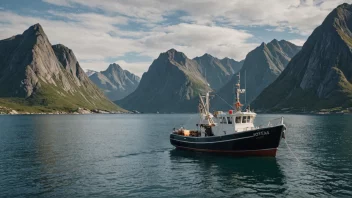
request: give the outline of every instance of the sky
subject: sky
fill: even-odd
[[[173,48],[186,54],[190,59],[208,53],[219,58],[229,57],[239,61],[245,58],[247,53],[263,42],[269,42],[274,39],[280,40],[284,39],[298,45],[303,45],[310,34],[334,8],[343,3],[352,3],[352,0],[230,0],[76,0],[0,0],[0,40],[22,33],[33,24],[40,23],[52,44],[60,43],[72,49],[83,68],[99,71],[105,70],[112,63],[117,63],[122,67],[140,76],[147,71],[153,60],[157,58],[159,54]]]

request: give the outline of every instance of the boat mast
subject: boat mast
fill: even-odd
[[[207,92],[206,95],[206,108],[207,114],[209,114],[209,110],[210,109],[209,105],[210,107],[209,102],[209,92]]]
[[[215,126],[215,122],[213,120],[209,111],[210,107],[209,109],[210,104],[209,99],[209,92],[207,92],[205,96],[203,96],[199,94],[200,101],[199,106],[199,112],[202,120],[202,114],[204,115],[206,120],[208,121],[208,125],[211,126]],[[205,101],[202,99],[205,98]]]
[[[240,102],[240,95],[241,93],[245,93],[245,89],[240,89],[240,71],[237,76],[238,76],[238,81],[236,85],[236,91],[235,102],[234,106],[236,111],[241,111],[241,106],[243,106]]]
[[[246,69],[245,71],[245,91],[246,89]],[[246,95],[246,91],[245,94],[245,104],[247,107]]]

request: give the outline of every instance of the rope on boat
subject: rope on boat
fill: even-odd
[[[287,147],[291,153],[297,161],[300,166],[301,162],[296,156],[289,146],[285,138],[284,140],[285,142]]]
[[[217,94],[214,95],[216,95],[224,102],[232,109],[233,108],[232,105],[231,105],[228,103],[221,97]]]

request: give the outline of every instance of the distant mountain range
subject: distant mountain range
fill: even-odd
[[[210,55],[211,54],[204,54],[203,56],[194,58],[193,60],[197,62],[199,66],[199,70],[202,75],[207,81],[210,85],[210,87],[214,90],[218,90],[230,80],[232,76],[240,70],[243,64],[243,61],[239,62],[229,58],[219,59]]]
[[[316,28],[305,43],[302,49],[290,62],[287,67],[277,80],[264,90],[253,103],[253,106],[258,109],[274,111],[287,110],[297,111],[308,110],[335,109],[351,107],[352,103],[352,51],[352,5],[346,4],[342,4],[332,11],[326,18],[320,26]]]
[[[100,72],[96,72],[88,77],[97,85],[97,86],[103,90],[105,94],[109,99],[114,101],[117,100],[121,99],[125,97],[134,91],[135,91],[138,86],[140,81],[139,77],[126,70],[123,70],[118,64],[114,63],[110,64],[108,68],[104,71]]]
[[[143,76],[140,85],[135,92],[124,99],[116,103],[129,110],[136,110],[144,112],[195,112],[197,109],[198,92],[204,94],[207,90],[211,90],[217,93],[221,97],[215,97],[212,103],[213,107],[223,109],[229,107],[221,100],[225,99],[227,103],[232,104],[233,100],[233,87],[237,80],[235,73],[241,72],[243,78],[247,73],[247,100],[249,104],[266,87],[276,79],[285,68],[290,60],[301,48],[287,41],[280,41],[274,40],[267,44],[263,43],[258,47],[249,53],[244,61],[238,62],[232,59],[225,58],[220,60],[208,54],[195,58],[192,60],[186,57],[186,55],[173,49],[161,54],[153,63],[146,74]],[[174,71],[174,75],[170,74]],[[176,73],[180,73],[179,77]]]
[[[246,85],[246,96],[241,94],[241,102],[249,104],[269,85],[279,76],[291,59],[294,56],[300,51],[301,47],[295,45],[287,41],[283,40],[279,41],[275,39],[268,43],[263,43],[252,51],[248,53],[244,61],[243,66],[240,71],[241,81],[241,87],[245,88]],[[230,108],[228,104],[233,104],[234,100],[234,86],[238,80],[238,73],[232,76],[232,79],[217,92],[218,97],[215,97],[212,103],[213,108],[218,109],[226,109]],[[226,103],[223,101],[225,99]]]
[[[88,77],[98,72],[93,70],[88,69],[85,71]]]
[[[79,107],[91,109],[112,110],[116,111],[121,109],[105,97],[103,93],[91,82],[86,74],[80,66],[73,52],[68,48],[63,45],[51,45],[42,27],[38,24],[32,26],[22,34],[0,41],[0,85],[0,106],[14,107],[18,110],[25,111],[53,111],[55,110],[70,111]]]
[[[136,110],[142,112],[158,112],[162,113],[181,112],[196,112],[198,107],[198,95],[211,91],[216,95],[211,102],[212,110],[222,110],[229,109],[233,102],[234,92],[233,88],[240,73],[242,87],[246,86],[246,95],[241,96],[242,103],[250,104],[253,108],[265,111],[297,111],[338,110],[347,108],[352,105],[352,44],[352,5],[342,4],[332,11],[326,18],[320,26],[315,29],[304,45],[300,47],[284,40],[279,41],[275,39],[268,43],[263,43],[247,54],[245,60],[239,62],[229,58],[219,59],[208,54],[193,59],[189,59],[184,53],[171,49],[159,55],[144,74],[141,79],[135,75],[115,64],[111,64],[107,70],[100,72],[90,71],[84,72],[72,51],[63,45],[51,45],[41,26],[37,24],[31,27],[22,34],[0,41],[0,108],[9,107],[21,111],[71,111],[79,107],[89,109],[98,109],[112,111],[124,111],[116,103],[129,110]],[[115,101],[115,105],[107,97]]]
[[[135,92],[123,99],[115,102],[128,110],[137,110],[143,112],[161,112],[165,113],[174,112],[196,112],[198,107],[198,93],[204,94],[208,91],[218,89],[230,80],[232,75],[241,69],[243,62],[238,62],[230,58],[219,59],[208,54],[190,60],[185,54],[174,49],[168,51],[160,54],[158,58],[154,60],[148,71],[144,73],[138,87]]]

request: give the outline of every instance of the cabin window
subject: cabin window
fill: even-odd
[[[247,118],[248,117],[244,116],[242,118],[242,123],[247,123]]]
[[[227,117],[228,123],[228,124],[232,124],[233,122],[233,121],[232,117]]]
[[[223,118],[219,118],[221,119],[220,122],[222,124],[227,124],[227,122],[226,117],[221,117]]]
[[[251,116],[248,118],[250,119],[250,123],[253,123],[253,117]]]
[[[247,123],[250,123],[251,121],[250,116],[247,116]]]
[[[237,116],[239,117],[236,117],[236,121],[235,119],[236,123],[241,123],[241,117]]]

